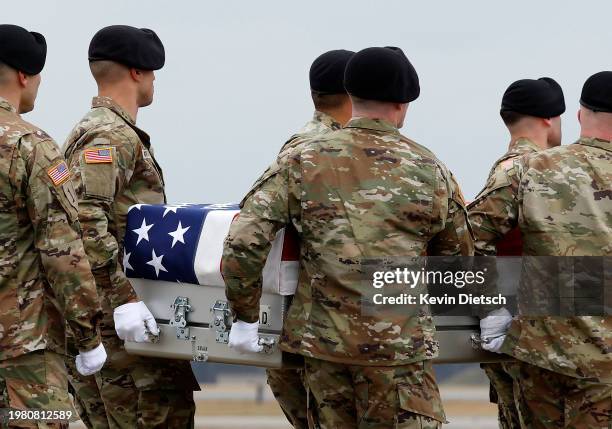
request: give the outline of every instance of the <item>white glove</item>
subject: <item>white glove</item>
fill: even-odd
[[[154,336],[159,335],[159,329],[153,316],[145,304],[141,301],[134,303],[127,303],[115,308],[113,316],[116,331],[119,338],[126,341],[137,342],[151,342],[150,334]]]
[[[103,345],[99,344],[97,347],[89,351],[84,352],[80,352],[77,356],[75,361],[77,370],[81,375],[88,376],[98,372],[103,366],[107,358],[107,354]]]
[[[241,353],[255,353],[263,351],[263,346],[259,344],[258,327],[260,322],[249,323],[239,320],[237,320],[232,324],[229,336],[229,347]]]
[[[506,337],[506,333],[511,325],[512,319],[512,315],[504,307],[491,312],[484,318],[480,320],[481,337],[483,350],[499,353],[502,345]]]

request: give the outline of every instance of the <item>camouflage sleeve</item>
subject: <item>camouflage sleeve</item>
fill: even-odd
[[[515,162],[511,169],[496,169],[489,179],[485,187],[472,203],[468,207],[470,223],[472,227],[475,240],[475,255],[496,255],[496,243],[501,239],[517,225],[518,219],[519,162]]]
[[[79,350],[89,350],[101,343],[97,324],[101,314],[99,299],[80,235],[76,196],[67,165],[56,144],[52,140],[36,141],[29,136],[23,136],[21,146],[33,149],[22,154],[22,158],[28,179],[26,190],[26,203],[35,234],[35,245],[39,252],[46,277],[64,314],[65,319],[74,333]]]
[[[138,297],[122,269],[119,259],[119,242],[114,231],[109,230],[109,222],[112,212],[112,205],[116,196],[130,180],[129,174],[134,170],[136,154],[136,146],[129,141],[124,141],[128,138],[111,134],[98,134],[91,138],[97,143],[86,148],[106,148],[110,150],[111,158],[110,162],[103,162],[87,163],[85,157],[85,150],[76,151],[70,160],[75,172],[76,187],[79,199],[79,219],[83,229],[83,239],[87,255],[91,264],[94,275],[102,283],[110,283],[111,291],[107,295],[113,308],[129,302],[137,301]]]
[[[468,220],[465,202],[459,186],[454,177],[450,171],[446,177],[441,170],[437,169],[437,175],[436,179],[437,189],[434,199],[434,214],[438,213],[441,220],[439,227],[439,231],[428,244],[427,254],[430,256],[471,256],[474,252],[474,247],[472,233]]]
[[[259,300],[262,292],[261,275],[268,254],[277,231],[289,223],[289,190],[287,166],[283,165],[267,172],[265,180],[259,181],[255,188],[250,191],[243,201],[243,205],[239,216],[232,224],[228,235],[225,240],[222,262],[222,272],[226,286],[226,295],[230,303],[235,318],[248,322],[256,322],[259,317]]]

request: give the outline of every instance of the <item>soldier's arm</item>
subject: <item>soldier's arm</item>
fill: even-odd
[[[289,223],[289,203],[288,174],[286,168],[280,167],[273,172],[269,172],[268,177],[263,181],[259,182],[255,189],[251,190],[243,201],[240,215],[232,224],[228,235],[225,240],[222,262],[222,271],[226,286],[226,294],[236,319],[251,323],[256,322],[259,317],[259,302],[262,290],[261,275],[268,254],[277,231]]]
[[[509,232],[518,225],[518,211],[519,163],[515,162],[513,167],[509,169],[496,169],[489,179],[484,189],[468,207],[469,217],[475,240],[475,255],[496,255],[496,244]]]
[[[101,315],[99,300],[94,281],[81,239],[78,218],[76,196],[70,177],[58,179],[56,167],[62,165],[68,170],[67,165],[56,144],[51,140],[35,141],[28,135],[22,139],[21,146],[23,154],[20,158],[21,168],[25,168],[28,181],[24,186],[28,211],[35,235],[35,247],[39,252],[46,277],[63,312],[65,318],[76,338],[77,347],[83,351],[91,350],[100,343],[100,338],[97,323]],[[31,151],[23,150],[24,147],[33,147]]]
[[[79,220],[83,229],[83,243],[95,277],[110,281],[111,292],[107,295],[113,308],[131,302],[137,302],[138,298],[120,264],[119,245],[115,232],[109,230],[110,218],[115,197],[120,193],[129,181],[135,165],[137,146],[126,137],[112,133],[99,133],[91,137],[97,144],[86,149],[110,148],[112,160],[108,162],[94,163],[87,163],[85,159],[85,151],[81,149],[73,154],[70,160],[72,166],[77,165],[75,177],[79,208]]]
[[[436,169],[437,174],[436,181],[436,185],[437,189],[434,198],[434,215],[439,214],[440,221],[440,230],[428,244],[427,254],[430,256],[468,256],[473,255],[474,249],[473,239],[470,226],[468,220],[466,205],[459,186],[452,174],[444,175],[440,169]]]

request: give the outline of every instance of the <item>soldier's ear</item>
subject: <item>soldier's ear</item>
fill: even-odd
[[[17,71],[17,79],[20,86],[20,87],[24,88],[26,87],[28,82],[29,76],[24,73],[20,71]]]
[[[141,70],[133,68],[130,68],[129,71],[130,71],[130,75],[131,77],[134,81],[139,82],[142,80],[143,76],[143,74]]]
[[[577,118],[579,123],[581,123],[581,110],[580,108],[577,112]]]
[[[546,126],[550,128],[552,125],[552,119],[550,118],[542,118],[540,119],[544,122]]]

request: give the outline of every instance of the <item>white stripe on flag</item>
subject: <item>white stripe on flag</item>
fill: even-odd
[[[225,285],[221,275],[220,266],[222,257],[224,240],[228,233],[232,220],[239,210],[213,210],[207,214],[200,236],[194,263],[195,272],[199,285],[224,287]]]

